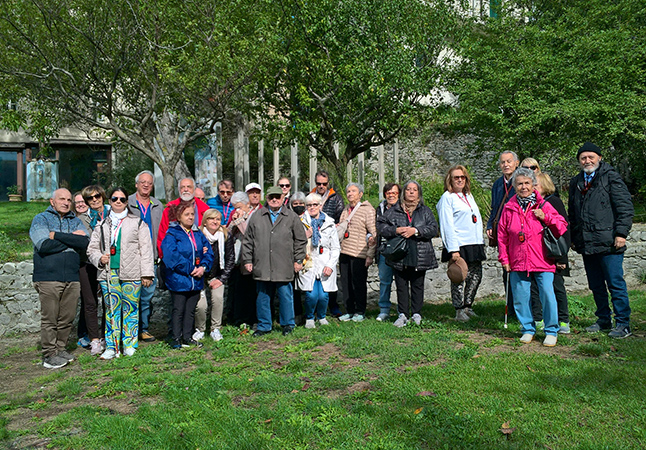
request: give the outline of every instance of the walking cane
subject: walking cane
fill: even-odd
[[[507,274],[506,286],[505,305],[504,327],[506,330],[508,327],[508,307],[509,287],[509,278],[510,273],[508,271]]]

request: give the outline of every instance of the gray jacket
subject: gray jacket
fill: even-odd
[[[155,261],[157,260],[158,256],[157,246],[154,244],[157,242],[157,238],[160,225],[164,208],[163,204],[157,199],[151,196],[149,209],[150,209],[152,228],[151,226],[152,234],[152,239]],[[131,212],[138,217],[141,217],[141,212],[136,196],[136,192],[128,197],[128,206]]]
[[[254,213],[250,219],[242,243],[241,264],[253,264],[253,276],[255,280],[277,282],[291,282],[295,276],[293,264],[297,261],[305,260],[307,239],[301,220],[292,210],[282,207],[274,224],[271,223],[270,212],[269,208],[262,208]]]

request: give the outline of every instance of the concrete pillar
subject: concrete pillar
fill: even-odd
[[[309,171],[309,177],[310,189],[312,189],[316,186],[315,181],[315,175],[317,171],[317,152],[314,147],[310,147]]]
[[[246,186],[250,181],[250,155],[249,142],[249,138],[245,130],[243,130],[244,137],[243,144],[243,182],[237,190],[244,190],[244,186]]]
[[[294,142],[290,147],[291,153],[291,181],[292,187],[291,194],[297,191],[300,189],[299,184],[298,161],[298,143]]]
[[[222,122],[216,122],[214,129],[216,134],[217,152],[216,158],[217,160],[217,176],[224,179],[223,172],[222,155],[223,143]]]
[[[258,143],[258,183],[262,187],[261,196],[264,194],[264,141],[262,138]]]
[[[398,139],[394,139],[393,152],[393,158],[394,164],[393,162],[394,174],[394,182],[396,183],[400,183],[399,170],[399,143]]]
[[[236,188],[238,188],[244,184],[244,140],[245,142],[244,130],[242,126],[239,126],[237,130],[237,136],[234,142],[234,183]]]
[[[346,175],[347,181],[348,183],[353,181],[353,177],[352,179],[353,173],[353,162],[351,159],[347,164]],[[344,187],[343,187],[344,189],[346,188]]]
[[[25,168],[24,169],[23,159],[24,155],[22,149],[17,149],[17,179],[16,184],[18,187],[18,194],[25,194],[24,172]]]
[[[162,172],[159,166],[155,162],[153,171],[154,175],[154,197],[160,199],[164,199],[167,201],[170,201],[174,199],[165,199],[165,187],[163,176]]]
[[[280,176],[280,168],[279,161],[280,151],[279,147],[275,144],[274,143],[273,154],[273,175],[274,173],[273,185],[276,185]]]
[[[358,183],[365,186],[365,153],[360,153],[357,158],[358,162]]]
[[[379,175],[378,173],[379,185],[379,199],[383,201],[383,187],[385,184],[385,175],[384,146],[380,145],[378,147]]]

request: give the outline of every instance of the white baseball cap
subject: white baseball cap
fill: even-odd
[[[262,192],[261,186],[257,183],[249,183],[245,188],[245,193],[253,189],[257,189],[261,191]]]

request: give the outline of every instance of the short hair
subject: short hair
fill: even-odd
[[[230,200],[230,204],[234,205],[238,203],[243,203],[247,204],[249,203],[249,199],[248,195],[244,192],[240,191],[236,191],[232,196]]]
[[[315,175],[315,179],[320,176],[327,178],[329,181],[330,177],[329,174],[327,171],[323,170],[319,170]]]
[[[385,198],[386,194],[386,193],[395,187],[398,189],[398,195],[401,194],[402,190],[400,185],[397,183],[386,183],[383,188],[383,194]]]
[[[520,164],[522,166],[526,164],[532,166],[536,166],[540,174],[540,166],[537,160],[531,157],[528,157],[524,159]]]
[[[457,170],[462,170],[466,178],[465,186],[463,192],[468,195],[471,191],[471,177],[468,171],[465,166],[457,164],[451,167],[448,171],[444,181],[444,190],[453,193],[453,188],[451,182],[452,173]]]
[[[110,193],[109,197],[111,198],[114,194],[116,192],[122,192],[127,198],[129,195],[125,188],[118,186],[116,187],[114,187],[109,191]]]
[[[103,199],[104,203],[107,198],[105,190],[99,185],[91,185],[84,187],[81,192],[84,199],[89,206],[89,199],[92,194],[96,192],[96,193],[100,194]]]
[[[155,179],[154,173],[149,170],[144,170],[142,171],[136,175],[135,180],[136,185],[139,181],[140,176],[144,174],[147,174],[151,176],[153,180],[153,184]]]
[[[556,190],[556,188],[549,174],[540,172],[536,175],[537,181],[543,189],[546,196],[554,194]]]
[[[404,194],[407,188],[410,184],[413,184],[417,186],[419,199],[419,204],[424,205],[423,194],[421,185],[416,181],[412,180],[408,180],[404,185],[401,192],[400,199],[403,200],[404,198]]]
[[[205,211],[202,217],[202,221],[199,228],[202,232],[204,230],[207,219],[215,218],[218,225],[218,230],[223,231],[225,239],[227,238],[227,228],[221,225],[222,215],[219,210],[212,208]]]
[[[172,206],[169,212],[169,221],[178,221],[179,218],[183,213],[186,209],[191,208],[195,209],[193,200],[187,201],[181,200],[177,205]]]
[[[506,150],[501,153],[499,157],[499,161],[500,163],[500,158],[505,154],[511,154],[513,157],[515,161],[519,161],[519,157],[518,156],[515,152],[510,150]]]
[[[178,186],[181,185],[182,181],[186,180],[190,180],[192,183],[195,189],[195,187],[197,187],[196,183],[194,178],[189,176],[190,177],[184,177],[179,180]]]
[[[290,196],[290,205],[293,204],[294,201],[302,201],[304,204],[305,202],[306,197],[304,193],[300,191],[299,191],[297,192],[296,192]]]
[[[353,182],[351,182],[346,185],[346,191],[351,187],[357,187],[358,191],[363,193],[364,191],[364,187],[362,184]]]
[[[512,187],[513,185],[515,189],[516,181],[517,177],[526,177],[531,179],[533,183],[534,187],[537,183],[536,174],[532,170],[525,168],[520,168],[516,169],[511,179]]]
[[[322,202],[322,197],[318,194],[314,192],[309,194],[305,197],[305,201],[306,205],[308,203],[315,202],[319,204],[323,203]]]
[[[233,189],[234,185],[232,181],[227,179],[223,179],[225,180],[221,180],[217,185],[218,190],[221,185],[225,185],[230,188]]]

